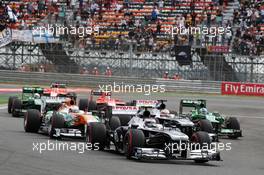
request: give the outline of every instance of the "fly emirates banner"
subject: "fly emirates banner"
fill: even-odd
[[[264,96],[264,84],[247,83],[231,82],[222,82],[221,91],[222,95],[240,95],[257,96]]]

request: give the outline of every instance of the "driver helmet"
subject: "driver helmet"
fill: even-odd
[[[201,108],[200,111],[201,114],[206,115],[208,112],[209,111],[205,108]]]
[[[35,93],[34,96],[34,98],[39,99],[40,98],[40,94],[39,93]]]
[[[78,106],[72,106],[70,109],[71,112],[76,113],[80,110],[79,109]]]
[[[163,109],[159,112],[162,114],[170,114],[170,111],[167,109]]]

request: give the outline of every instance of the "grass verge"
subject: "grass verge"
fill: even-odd
[[[0,94],[0,106],[2,104],[6,104],[8,101],[9,96],[15,96],[19,94]]]

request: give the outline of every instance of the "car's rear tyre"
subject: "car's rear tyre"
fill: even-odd
[[[88,106],[88,111],[92,111],[97,110],[97,105],[95,101],[89,101]]]
[[[12,111],[13,100],[16,98],[19,98],[15,96],[10,96],[8,100],[8,113],[11,113]]]
[[[86,135],[87,134],[86,138],[86,142],[92,144],[92,148],[95,150],[104,150],[104,149],[106,146],[107,141],[106,126],[102,123],[97,122],[93,122],[88,124]]]
[[[199,131],[194,133],[193,134],[191,138],[191,143],[193,144],[192,146],[192,150],[205,149],[210,149],[211,147],[211,141],[210,137],[208,133],[203,131]],[[209,161],[207,160],[201,160],[199,159],[194,161],[197,163],[204,163]]]
[[[214,131],[212,124],[209,120],[205,119],[201,119],[203,120],[199,120],[197,124],[199,128],[200,131],[208,132],[209,133],[213,133]]]
[[[129,129],[126,134],[124,138],[124,152],[127,158],[130,160],[134,153],[134,148],[137,147],[144,147],[145,145],[145,136],[142,130],[134,129]]]
[[[231,117],[227,119],[226,124],[226,128],[229,129],[240,130],[240,124],[236,117]],[[236,139],[240,136],[238,135],[231,135],[233,136],[228,136],[229,138]]]
[[[79,109],[84,111],[88,111],[88,99],[80,99],[79,102],[78,107],[79,105]]]
[[[24,115],[24,128],[25,132],[30,132],[37,133],[40,127],[41,123],[41,115],[39,111],[35,109],[29,109]]]
[[[12,110],[12,116],[15,117],[19,117],[22,109],[22,101],[20,99],[16,98],[13,99]]]
[[[54,133],[55,135],[56,130],[55,132],[55,129],[60,129],[65,127],[65,121],[62,115],[61,114],[57,114],[55,113],[51,118],[50,128],[49,129],[49,133],[48,133],[50,137],[51,138],[55,138]]]
[[[118,127],[122,126],[121,123],[120,118],[116,116],[114,116],[110,118],[109,125],[111,130],[113,131],[117,129]]]

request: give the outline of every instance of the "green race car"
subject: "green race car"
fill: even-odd
[[[26,112],[27,109],[36,109],[40,111],[42,109],[40,109],[42,105],[43,102],[41,98],[39,97],[43,94],[44,88],[38,87],[23,87],[22,89],[22,93],[21,98],[20,98],[16,96],[10,96],[8,102],[8,113],[12,113],[13,118],[14,117],[17,117],[22,116],[24,112]]]
[[[217,112],[208,112],[206,108],[206,100],[201,99],[195,100],[186,99],[182,99],[180,102],[179,115],[189,117],[196,125],[199,130],[205,131],[211,133],[209,132],[214,132],[219,136],[227,136],[230,138],[235,139],[239,137],[242,137],[242,132],[240,128],[240,124],[236,117],[228,117],[221,115]],[[189,112],[185,113],[186,109],[187,108],[192,108],[191,112]]]

